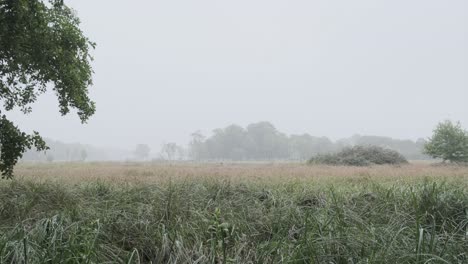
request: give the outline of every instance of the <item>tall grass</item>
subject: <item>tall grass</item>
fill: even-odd
[[[458,182],[428,179],[409,182],[381,182],[368,177],[339,181],[325,182],[289,180],[286,176],[282,181],[237,181],[225,177],[213,178],[180,178],[159,182],[115,184],[97,180],[75,184],[47,181],[20,180],[0,183],[0,263],[468,263],[468,192],[465,185]]]

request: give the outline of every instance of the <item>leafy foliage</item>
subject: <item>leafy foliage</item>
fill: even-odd
[[[314,164],[342,165],[351,166],[367,166],[372,165],[395,164],[401,164],[408,163],[405,157],[404,157],[396,151],[376,146],[355,146],[353,147],[346,147],[341,151],[337,153],[333,154],[320,154],[313,158],[309,160],[309,163]]]
[[[433,133],[433,135],[426,144],[424,149],[425,153],[435,158],[440,158],[444,161],[457,162],[468,162],[468,132],[464,130],[461,126],[459,122],[455,123],[455,124],[448,120],[438,124]]]
[[[27,135],[26,133],[22,132],[11,122],[4,116],[0,118],[0,164],[0,170],[2,174],[2,178],[11,178],[13,174],[13,168],[14,166],[25,151],[33,146],[36,146],[37,150],[43,150],[47,149],[45,143],[36,131],[31,135]]]
[[[84,123],[95,111],[95,105],[88,96],[88,88],[92,83],[92,70],[90,64],[91,58],[89,51],[96,45],[85,37],[79,27],[79,20],[71,9],[58,0],[43,1],[39,0],[24,1],[0,0],[0,99],[3,103],[4,110],[9,111],[18,107],[24,114],[31,112],[31,103],[35,102],[38,96],[46,91],[47,87],[52,87],[58,98],[59,110],[62,115],[68,114],[71,108],[76,109],[80,119]],[[2,150],[1,157],[2,166],[0,170],[4,176],[11,177],[13,167],[22,153],[33,145],[40,149],[44,149],[43,142],[37,133],[26,135],[3,116],[0,128]]]

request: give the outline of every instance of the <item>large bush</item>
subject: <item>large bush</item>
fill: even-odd
[[[371,165],[394,164],[403,164],[408,163],[405,157],[396,151],[376,146],[356,146],[352,147],[348,147],[337,153],[329,154],[318,155],[310,159],[308,163],[315,164],[339,165],[356,166],[367,166]]]

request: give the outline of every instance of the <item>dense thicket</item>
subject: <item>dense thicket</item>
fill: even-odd
[[[308,163],[315,164],[338,165],[353,166],[361,166],[378,165],[391,164],[391,165],[408,163],[405,157],[396,151],[376,146],[354,146],[352,147],[347,147],[340,151],[336,153],[326,154],[320,154],[310,159]]]

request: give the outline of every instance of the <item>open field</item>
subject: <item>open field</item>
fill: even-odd
[[[468,167],[454,166],[439,166],[423,163],[415,163],[403,166],[345,167],[312,166],[285,163],[225,164],[79,163],[54,163],[50,164],[22,164],[16,168],[16,180],[0,182],[0,263],[436,263],[468,263]]]
[[[468,166],[442,166],[423,161],[415,161],[411,165],[395,166],[357,167],[309,165],[298,163],[207,163],[203,164],[191,163],[65,163],[32,163],[20,164],[15,171],[17,179],[28,181],[52,181],[67,184],[73,184],[99,181],[114,184],[145,184],[173,182],[206,180],[227,181],[234,183],[241,183],[282,184],[296,182],[308,184],[327,184],[358,181],[370,181],[393,184],[401,182],[419,182],[424,179],[431,180],[455,182],[468,185]]]

